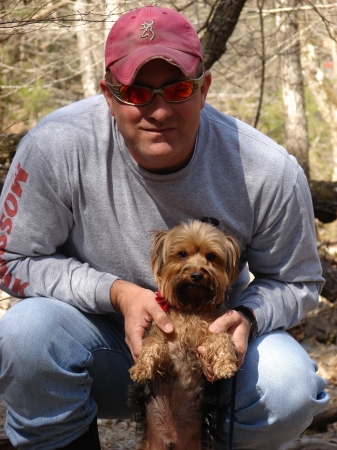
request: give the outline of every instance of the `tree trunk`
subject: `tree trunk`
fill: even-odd
[[[3,450],[13,450],[14,448],[9,440],[7,436],[0,436],[0,449]]]
[[[94,69],[95,63],[91,47],[92,45],[89,32],[86,27],[91,25],[80,20],[76,26],[76,31],[77,41],[80,59],[81,75],[83,91],[83,96],[86,98],[98,94],[98,83]],[[76,0],[75,5],[75,10],[81,14],[87,14],[87,5],[86,0]]]
[[[336,105],[337,99],[332,81],[326,78],[324,72],[320,69],[320,64],[316,55],[315,48],[311,43],[304,46],[302,53],[302,63],[306,80],[311,91],[315,99],[316,103],[323,118],[329,127],[332,147],[333,151],[334,165],[332,179],[332,181],[337,181],[337,103]],[[332,45],[332,58],[334,62],[337,58],[336,55],[335,45]],[[333,78],[337,79],[336,74]]]
[[[332,260],[326,258],[326,256],[321,256],[321,261],[323,272],[323,276],[326,281],[321,293],[322,296],[331,302],[337,304],[337,267],[334,265]]]
[[[316,415],[313,420],[311,424],[308,428],[311,429],[325,430],[327,426],[327,425],[332,424],[337,422],[337,407],[327,409]]]
[[[337,182],[330,182],[324,181],[310,180],[309,185],[311,192],[313,202],[315,217],[319,219],[322,223],[328,223],[332,222],[337,219]]]
[[[309,147],[308,134],[302,72],[300,60],[300,47],[298,21],[296,7],[298,4],[298,0],[279,0],[279,4],[285,7],[293,7],[292,11],[288,12],[280,13],[277,18],[279,25],[279,40],[282,44],[282,49],[280,52],[282,79],[283,99],[285,114],[285,123],[286,147],[289,153],[295,156],[309,179],[309,170],[308,151]]]
[[[334,93],[334,99],[335,101],[333,102],[334,108],[333,116],[334,120],[333,130],[332,131],[330,127],[332,139],[333,155],[334,164],[332,177],[332,181],[337,181],[337,136],[335,136],[335,134],[337,126],[337,118],[336,103],[335,90]],[[331,50],[333,66],[333,81],[335,82],[337,79],[337,47],[336,42],[335,40],[331,40],[331,46],[332,46]],[[333,131],[334,132],[334,136],[332,136]]]
[[[201,39],[201,41],[203,52],[205,69],[209,69],[226,51],[226,43],[233,32],[238,20],[246,0],[229,0],[227,1],[218,1],[213,15],[207,26],[204,34]]]

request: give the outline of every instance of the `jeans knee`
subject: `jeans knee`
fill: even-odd
[[[57,300],[42,298],[32,298],[23,300],[10,309],[3,317],[0,324],[0,351],[2,363],[1,370],[3,376],[7,369],[12,375],[21,378],[32,380],[37,372],[42,373],[44,369],[50,371],[57,367],[66,369],[71,363],[70,353],[79,355],[75,360],[82,359],[80,363],[84,364],[91,358],[91,354],[76,341],[67,330],[67,324],[70,320],[68,311],[71,307]]]
[[[53,308],[48,299],[33,298],[35,299],[27,299],[20,302],[10,309],[3,317],[0,324],[1,351],[4,352],[9,347],[10,352],[20,353],[20,351],[25,353],[33,348],[37,350],[41,347],[41,343],[46,343],[53,333],[53,328],[57,326],[57,319],[53,313]]]
[[[296,438],[310,423],[313,417],[326,406],[329,400],[328,395],[324,392],[325,382],[316,372],[316,365],[300,345],[284,332],[274,332],[259,338],[250,345],[244,364],[238,374],[236,401],[235,424],[236,448],[240,449],[249,448],[269,450],[279,449],[284,444]],[[223,399],[228,398],[228,387],[225,383]]]
[[[260,353],[259,376],[257,387],[262,403],[267,409],[270,428],[274,433],[290,430],[302,432],[311,422],[314,415],[322,409],[322,404],[326,402],[327,396],[324,391],[326,382],[317,373],[317,364],[312,361],[307,353],[295,340],[285,333],[275,333],[275,339],[270,339],[269,348],[270,355],[268,359]]]

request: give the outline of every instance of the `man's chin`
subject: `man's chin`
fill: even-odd
[[[164,149],[162,145],[161,148],[156,148],[151,151],[148,150],[145,155],[143,152],[142,158],[138,158],[138,160],[134,157],[138,165],[144,169],[150,172],[160,174],[167,174],[175,172],[182,169],[187,163],[180,158],[181,154],[177,154],[176,152],[173,152],[171,148],[165,148]]]

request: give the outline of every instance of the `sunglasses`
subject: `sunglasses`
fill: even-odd
[[[193,96],[201,86],[204,80],[204,72],[199,79],[190,79],[182,81],[157,89],[150,88],[131,85],[114,85],[106,81],[110,91],[118,100],[128,105],[141,106],[149,104],[152,100],[155,94],[160,94],[166,102],[175,103],[184,102]]]

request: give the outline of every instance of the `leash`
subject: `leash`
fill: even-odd
[[[230,408],[229,427],[227,443],[227,450],[232,450],[233,448],[233,444],[234,424],[235,404],[236,385],[237,377],[237,371],[232,378],[231,389],[231,401]]]

